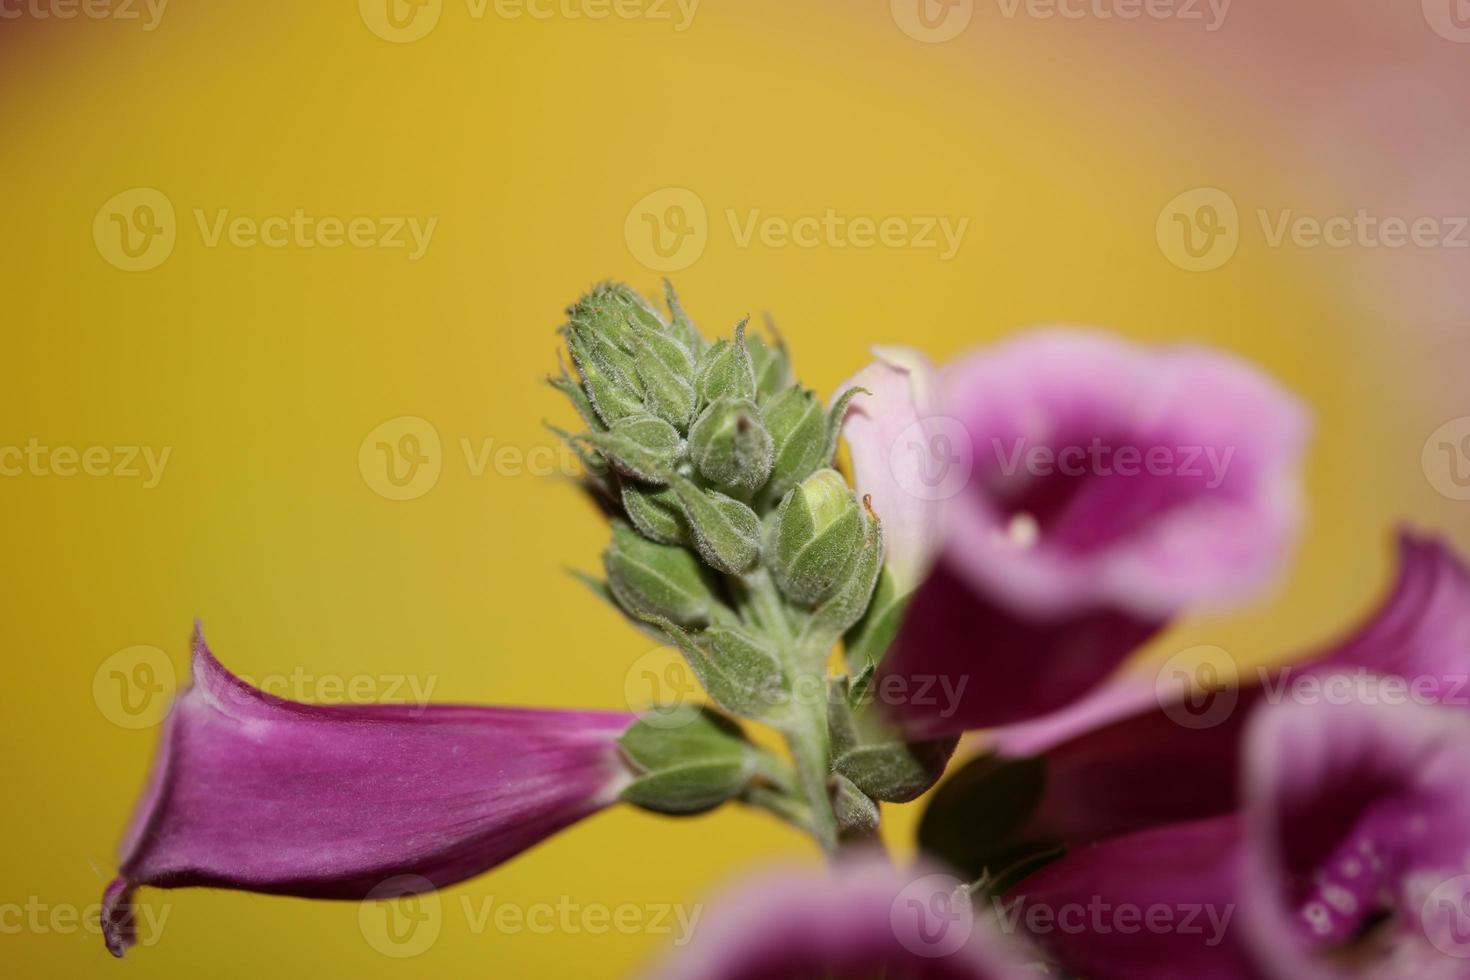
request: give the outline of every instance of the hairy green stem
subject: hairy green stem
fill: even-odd
[[[838,845],[837,823],[828,788],[829,763],[829,743],[824,704],[815,706],[796,703],[783,731],[795,764],[798,784],[805,798],[811,814],[811,833],[827,853],[835,852]]]

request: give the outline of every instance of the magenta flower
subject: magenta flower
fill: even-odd
[[[1169,822],[1216,816],[1233,811],[1240,804],[1237,780],[1246,722],[1263,704],[1305,696],[1320,700],[1358,694],[1365,685],[1380,700],[1452,704],[1462,709],[1470,700],[1470,571],[1443,541],[1404,532],[1399,539],[1399,571],[1393,589],[1377,611],[1349,637],[1297,664],[1252,677],[1192,709],[1183,702],[1159,703],[1152,681],[1143,684],[1132,715],[1078,732],[1069,722],[1019,738],[1001,738],[998,747],[1006,755],[1042,753],[1046,766],[1045,789],[1026,827],[1017,833],[1018,840],[1084,843]],[[1322,689],[1327,677],[1341,681],[1336,692]]]
[[[104,895],[103,923],[108,949],[120,957],[133,941],[131,898],[136,887],[208,886],[314,898],[359,899],[387,879],[405,875],[427,887],[443,887],[487,870],[613,802],[630,778],[619,760],[616,740],[635,719],[631,714],[444,705],[316,706],[285,701],[256,690],[229,673],[213,656],[195,629],[192,682],[173,706],[147,786],[120,847],[120,872]]]
[[[956,891],[961,882],[932,868],[921,867],[901,873],[878,854],[849,856],[835,864],[829,872],[783,870],[750,878],[714,903],[693,940],[654,973],[655,980],[765,980],[813,977],[892,977],[913,980],[1025,980],[1037,976],[1027,965],[1027,958],[972,910],[968,892]]]
[[[917,402],[905,409],[892,389],[869,412],[896,421],[848,432],[859,492],[873,492],[879,517],[892,488],[868,476],[882,465],[901,467],[890,481],[937,506],[944,545],[933,572],[915,594],[883,671],[917,685],[926,677],[973,678],[956,705],[907,704],[906,719],[917,732],[936,734],[1015,723],[1060,708],[1087,694],[1138,646],[1181,610],[1219,609],[1258,593],[1279,575],[1295,539],[1299,516],[1298,469],[1309,426],[1306,413],[1293,397],[1255,369],[1223,353],[1190,347],[1149,350],[1097,333],[1061,329],[1038,332],[978,353],[945,369],[932,407]],[[920,452],[896,451],[888,429],[917,412],[924,422],[908,431]]]
[[[1242,809],[1238,814],[1161,827],[1083,847],[1023,882],[1009,911],[1064,968],[1100,980],[1161,980],[1183,976],[1213,980],[1331,980],[1335,978],[1470,978],[1470,717],[1438,707],[1318,703],[1271,706],[1255,716],[1246,738]],[[1098,909],[1086,930],[1054,928],[1068,908]],[[1127,909],[1139,913],[1143,927],[1118,927]]]

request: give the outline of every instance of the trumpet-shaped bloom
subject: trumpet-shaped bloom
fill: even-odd
[[[1291,550],[1299,521],[1298,470],[1309,427],[1306,413],[1294,398],[1251,366],[1222,353],[1199,348],[1146,349],[1099,333],[1061,329],[1037,332],[961,360],[944,371],[934,403],[892,408],[892,422],[848,431],[859,493],[892,491],[868,475],[886,465],[895,484],[936,507],[943,546],[934,570],[915,594],[883,671],[917,683],[924,677],[972,678],[957,706],[907,705],[906,718],[915,729],[932,735],[1019,722],[1070,704],[1096,686],[1131,652],[1181,610],[1220,609],[1256,594],[1277,578]],[[943,460],[895,450],[889,429],[911,415],[919,415],[920,450],[946,454]],[[921,521],[886,529],[890,541]]]
[[[1470,717],[1439,707],[1317,703],[1271,706],[1253,718],[1246,740],[1242,809],[1236,814],[1161,827],[1091,845],[1064,857],[1018,886],[1019,904],[1047,910],[1045,915],[1012,910],[1023,923],[1061,921],[1062,909],[1104,909],[1087,929],[1030,928],[1037,941],[1066,969],[1100,980],[1150,980],[1188,976],[1211,980],[1312,980],[1470,977]],[[1137,912],[1134,929],[1117,926],[1129,909]]]
[[[1079,732],[1067,724],[1000,738],[997,748],[1007,755],[1045,754],[1045,791],[1021,839],[1083,843],[1168,822],[1218,816],[1239,806],[1238,774],[1246,721],[1264,704],[1296,699],[1406,701],[1451,705],[1464,710],[1470,663],[1470,571],[1445,542],[1404,531],[1398,542],[1399,567],[1394,586],[1379,608],[1347,638],[1293,665],[1248,678],[1201,703],[1192,715],[1182,701],[1160,702],[1152,679],[1144,681],[1131,716]]]
[[[912,980],[1027,980],[1038,975],[1027,968],[1025,956],[971,909],[969,895],[956,892],[959,881],[928,867],[899,872],[879,855],[858,855],[839,862],[827,876],[815,871],[775,871],[746,880],[712,905],[692,943],[677,952],[654,975],[657,980],[779,980],[815,977],[846,978],[891,977]]]
[[[107,946],[120,957],[133,940],[132,895],[137,886],[207,886],[316,898],[359,899],[388,879],[406,876],[426,887],[442,887],[483,872],[614,801],[628,779],[615,742],[635,719],[631,714],[445,705],[317,706],[276,699],[233,676],[215,659],[196,630],[193,652],[193,681],[172,707],[150,778],[121,844],[119,875],[105,891],[102,917]]]

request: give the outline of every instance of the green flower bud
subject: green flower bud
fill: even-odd
[[[694,385],[694,358],[681,342],[666,335],[639,325],[637,332],[642,346],[637,356],[637,370],[645,392],[645,402],[649,410],[682,430],[687,429],[697,407]]]
[[[610,425],[622,418],[644,413],[642,390],[629,384],[618,374],[608,369],[596,358],[583,336],[567,328],[564,332],[574,363],[582,380],[582,387],[596,413],[604,424]]]
[[[773,456],[772,438],[762,423],[760,411],[753,402],[742,399],[722,398],[708,404],[690,431],[689,447],[691,459],[700,474],[721,489],[748,496],[764,485],[771,471]]]
[[[605,282],[597,285],[567,310],[568,318],[572,326],[604,339],[627,353],[635,353],[640,345],[636,329],[640,326],[662,333],[668,329],[658,314],[641,295],[622,283]]]
[[[712,609],[717,601],[707,571],[693,554],[684,548],[656,543],[645,538],[628,525],[614,524],[612,541],[603,555],[609,588],[620,604],[632,615],[660,617],[684,626],[698,627],[709,623]]]
[[[687,450],[684,440],[673,426],[659,418],[644,414],[619,419],[605,432],[585,432],[580,438],[606,456],[616,469],[625,474],[648,483],[664,483]]]
[[[734,341],[719,340],[702,354],[696,373],[696,388],[702,405],[723,397],[752,400],[756,397],[754,370],[745,339],[746,320],[742,320],[736,327]]]
[[[762,405],[769,398],[789,388],[792,384],[790,360],[783,344],[778,341],[774,344],[770,344],[758,335],[750,335],[747,339],[747,347],[751,358],[758,399]]]
[[[705,811],[740,796],[759,769],[759,751],[746,740],[738,725],[711,710],[703,709],[688,724],[671,728],[636,722],[618,739],[624,760],[638,777],[622,791],[622,800],[659,813],[686,814]]]
[[[881,524],[864,498],[863,541],[856,557],[845,574],[842,583],[833,594],[814,609],[802,627],[797,643],[800,649],[809,651],[823,663],[832,646],[855,624],[860,621],[869,608],[883,565],[884,548]]]
[[[813,392],[793,385],[773,397],[764,405],[764,416],[773,441],[774,451],[773,466],[762,498],[771,502],[779,501],[793,487],[831,461],[824,453],[828,442],[827,418],[821,405]]]
[[[705,562],[720,571],[730,574],[740,574],[750,569],[760,556],[761,523],[754,511],[739,501],[718,492],[702,490],[686,478],[675,476],[671,482],[691,531],[696,546]]]
[[[760,719],[769,717],[773,710],[780,708],[789,697],[785,694],[783,669],[776,653],[759,637],[738,627],[717,625],[705,631],[701,638],[711,654],[701,677],[711,697],[731,712],[746,717]]]
[[[663,544],[684,545],[690,542],[688,527],[676,495],[669,487],[652,487],[624,481],[620,494],[625,511],[636,528],[646,537]]]
[[[790,492],[780,505],[772,533],[771,566],[779,587],[793,601],[806,605],[814,605],[831,595],[843,581],[846,571],[862,548],[864,532],[862,514],[855,495],[836,470],[825,469],[809,477]]]

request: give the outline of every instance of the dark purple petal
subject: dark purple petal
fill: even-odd
[[[120,847],[120,876],[106,889],[103,917],[108,949],[120,956],[132,940],[131,894],[140,884],[160,887],[209,886],[315,898],[357,899],[391,876],[411,875],[431,887],[442,887],[485,871],[614,801],[626,779],[615,740],[635,719],[631,714],[444,705],[316,706],[271,697],[230,674],[212,655],[196,629],[192,681],[172,707],[150,778]]]
[[[691,944],[677,951],[654,976],[659,980],[776,980],[819,977],[841,980],[881,976],[901,980],[1030,980],[1037,975],[1025,967],[1023,957],[971,910],[968,897],[955,894],[959,881],[930,867],[898,871],[879,855],[863,855],[846,858],[827,873],[783,869],[748,879],[710,905]]]
[[[1055,962],[1074,974],[1097,980],[1252,980],[1263,975],[1254,968],[1240,935],[1237,868],[1241,834],[1238,817],[1229,816],[1153,829],[1078,849],[1024,881],[998,908],[1001,921],[1026,934]]]
[[[911,733],[928,737],[1023,721],[1059,708],[1080,697],[1158,630],[1160,623],[1142,621],[1111,609],[1040,619],[1020,616],[972,590],[946,561],[935,568],[912,597],[897,637],[880,666],[880,684],[914,694],[898,700],[892,706]]]

